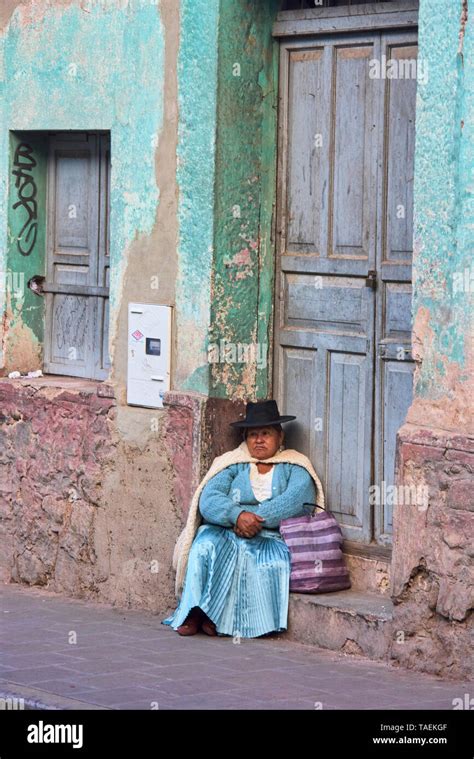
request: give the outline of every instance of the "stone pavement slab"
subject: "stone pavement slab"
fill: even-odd
[[[472,683],[444,680],[433,676],[400,669],[395,666],[288,641],[282,633],[259,639],[241,639],[240,644],[230,637],[208,637],[202,633],[184,638],[160,622],[168,612],[157,615],[147,611],[127,610],[65,597],[40,588],[3,583],[0,587],[0,697],[23,697],[26,709],[151,709],[298,710],[333,709],[396,710],[453,710],[453,699],[474,695]]]

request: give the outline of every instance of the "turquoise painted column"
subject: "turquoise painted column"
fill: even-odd
[[[418,83],[416,125],[414,207],[414,350],[417,366],[415,382],[415,399],[408,418],[410,422],[461,430],[468,422],[469,395],[472,390],[472,304],[474,289],[474,221],[473,56],[473,28],[472,19],[466,23],[467,4],[459,0],[422,0],[419,19],[420,54],[428,68],[428,80]]]
[[[212,369],[212,396],[224,398],[266,398],[269,391],[269,366],[271,354],[274,276],[274,248],[271,238],[272,212],[276,189],[276,137],[278,44],[272,39],[272,27],[279,4],[277,0],[256,3],[249,0],[222,0],[219,33],[219,51],[215,220],[215,240],[211,339],[209,357]]]
[[[178,96],[179,118],[177,179],[179,188],[179,205],[178,278],[176,286],[177,326],[176,389],[197,391],[205,394],[209,393],[209,366],[207,358],[208,331],[210,323],[211,295],[211,281],[213,262],[215,155],[216,132],[217,77],[218,52],[217,47],[219,0],[181,0],[181,36],[178,67]]]

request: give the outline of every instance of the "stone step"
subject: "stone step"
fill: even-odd
[[[384,557],[380,555],[373,555],[371,556],[344,552],[344,558],[351,580],[351,590],[372,593],[379,595],[385,595],[389,592],[391,584],[391,561],[389,557]]]
[[[352,654],[357,654],[373,660],[388,659],[392,635],[392,623],[393,605],[390,598],[386,595],[349,589],[349,590],[314,595],[290,592],[287,639]]]

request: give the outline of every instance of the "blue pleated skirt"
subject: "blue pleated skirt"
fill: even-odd
[[[218,634],[251,638],[287,628],[290,570],[290,552],[279,532],[263,528],[254,538],[242,538],[236,535],[233,529],[205,523],[198,528],[190,550],[182,594],[174,614],[161,621],[176,630],[185,620],[190,610],[196,606],[200,607],[215,624]]]

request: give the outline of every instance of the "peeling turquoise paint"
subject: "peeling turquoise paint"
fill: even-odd
[[[415,219],[414,304],[415,328],[424,348],[415,394],[421,397],[439,398],[447,393],[454,371],[460,381],[465,381],[468,355],[472,350],[472,299],[474,291],[474,185],[473,181],[474,159],[473,116],[474,112],[473,41],[472,12],[460,38],[463,0],[422,0],[419,18],[419,54],[427,64],[429,74],[427,83],[419,82],[417,98],[415,165]]]
[[[216,133],[217,61],[217,39],[219,16],[219,0],[181,0],[181,35],[178,66],[179,131],[178,135],[179,237],[178,250],[179,268],[176,297],[179,308],[177,312],[178,342],[181,373],[175,380],[180,388],[209,394],[209,365],[207,361],[207,344],[210,319],[210,287],[213,259],[215,140]]]
[[[272,208],[275,192],[276,148],[277,46],[270,35],[279,5],[275,0],[257,4],[248,0],[221,3],[219,34],[219,60],[215,227],[215,246],[211,338],[213,344],[220,345],[220,341],[254,348],[255,362],[229,362],[221,360],[212,364],[212,395],[219,397],[266,397],[269,390],[268,365],[262,357],[271,355],[271,335],[274,257],[271,235]]]
[[[279,3],[275,0],[257,4],[248,0],[181,0],[178,69],[178,273],[176,292],[178,371],[173,387],[224,397],[266,397],[270,389],[268,366],[208,362],[208,345],[222,340],[237,345],[265,345],[271,354],[274,255],[270,232],[275,191],[277,80],[277,46],[270,33]],[[9,200],[10,132],[59,130],[111,130],[112,145],[111,204],[111,337],[115,334],[130,243],[152,233],[160,196],[156,178],[155,154],[163,121],[164,35],[158,0],[131,0],[121,3],[92,0],[81,8],[76,0],[60,6],[38,0],[34,16],[19,5],[0,38],[0,270],[20,271],[24,262],[8,257],[16,232],[13,224],[8,230]],[[463,381],[467,373],[472,291],[458,286],[467,270],[466,286],[473,286],[472,261],[474,219],[472,115],[473,111],[472,17],[463,29],[462,54],[458,53],[462,0],[422,0],[420,11],[420,55],[428,65],[429,79],[418,83],[415,170],[415,215],[414,316],[428,315],[420,328],[424,351],[415,392],[426,397],[442,397],[454,370]],[[30,327],[31,339],[42,342],[42,322],[36,298],[29,291],[22,303],[14,305],[14,318]],[[23,269],[28,276],[42,264],[31,261]]]
[[[86,11],[74,4],[64,7],[39,7],[33,21],[22,23],[22,10],[17,8],[0,39],[0,69],[3,74],[0,92],[0,268],[5,270],[7,237],[7,182],[9,159],[9,130],[111,130],[111,271],[110,292],[112,325],[118,312],[127,248],[137,236],[150,234],[155,222],[159,192],[155,176],[155,153],[163,117],[162,95],[163,91],[164,42],[157,0],[130,0],[127,4],[89,3]]]
[[[229,1],[184,0],[181,4],[181,41],[179,59],[179,138],[178,153],[179,219],[178,348],[185,370],[178,380],[179,387],[219,397],[266,395],[268,387],[268,367],[237,363],[208,363],[208,345],[218,345],[221,339],[236,344],[269,346],[273,296],[273,253],[270,241],[272,206],[275,190],[276,112],[276,46],[271,37],[271,28],[277,9],[276,0],[260,5],[243,0]],[[233,75],[235,63],[241,64],[240,76]],[[234,206],[239,206],[240,217],[234,214]]]
[[[269,345],[273,291],[273,254],[269,236],[275,185],[276,61],[270,29],[277,9],[277,0],[260,7],[245,0],[182,0],[180,7],[180,43],[178,69],[178,274],[176,285],[176,388],[220,395],[267,394],[267,365],[248,368],[236,365],[224,382],[221,365],[212,379],[208,357],[209,336],[215,328],[229,340]],[[40,0],[34,15],[19,5],[0,39],[1,85],[0,121],[0,267],[16,269],[26,262],[17,260],[7,242],[9,131],[111,130],[112,153],[110,230],[111,234],[111,344],[113,348],[130,243],[153,230],[160,195],[156,180],[155,153],[163,118],[164,35],[157,0],[130,0],[119,4],[98,0],[79,5],[77,0],[60,6]],[[29,306],[18,310],[15,317],[32,329],[31,336],[41,343],[42,320],[36,296],[25,293]],[[225,257],[233,257],[236,281],[226,280]],[[41,260],[28,262],[27,274],[44,272],[44,254]],[[242,220],[236,225],[229,209],[236,204],[242,208]],[[243,71],[237,83],[229,67],[239,60]],[[220,147],[216,165],[216,138]]]
[[[46,154],[47,150],[45,138],[41,135],[26,135],[12,131],[10,135],[9,156],[9,172],[10,182],[8,204],[8,229],[7,252],[8,289],[10,296],[10,315],[9,331],[15,333],[17,327],[21,328],[21,323],[26,324],[30,331],[31,340],[36,340],[37,347],[42,344],[44,337],[44,300],[27,287],[27,282],[33,275],[45,275],[46,187],[47,161]],[[18,201],[18,192],[13,172],[19,168],[13,164],[17,150],[24,151],[25,144],[32,150],[30,156],[18,158],[19,162],[23,164],[35,163],[26,173],[33,178],[35,186],[35,196],[37,212],[36,230],[29,224],[26,231],[23,230],[29,215],[22,206],[14,208]],[[26,257],[19,250],[31,250],[30,254]],[[25,192],[26,197],[33,194],[30,186]]]

